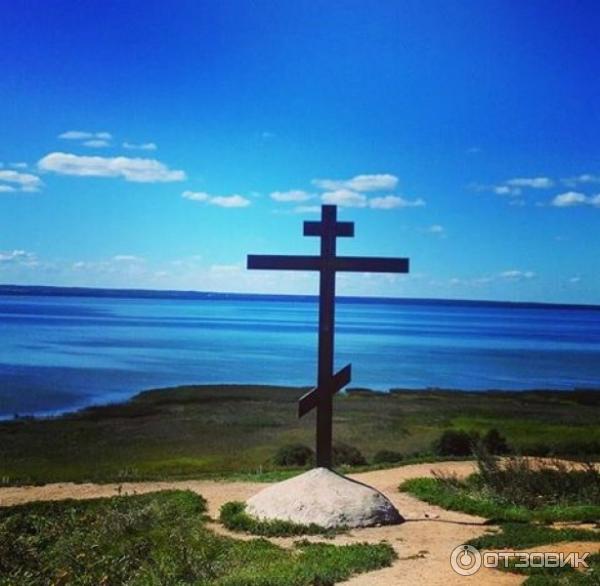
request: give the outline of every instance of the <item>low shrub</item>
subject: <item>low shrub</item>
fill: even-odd
[[[478,456],[479,479],[483,488],[508,502],[535,509],[543,505],[561,505],[565,503],[579,503],[583,505],[600,505],[600,473],[593,463],[573,464],[558,460],[543,463],[524,457],[511,457],[500,460],[482,451]]]
[[[378,464],[398,463],[404,459],[404,457],[402,453],[390,450],[380,450],[374,455],[373,459],[373,463]]]
[[[473,445],[477,438],[462,430],[454,430],[450,429],[444,431],[440,437],[434,441],[432,448],[435,454],[439,456],[449,456],[464,457],[473,454]]]
[[[492,428],[484,435],[481,441],[483,446],[490,454],[499,455],[509,454],[510,449],[505,436],[502,435],[496,428]]]
[[[367,463],[366,459],[358,448],[344,443],[334,443],[332,448],[333,464],[335,466],[340,466],[344,465],[353,466],[359,466],[366,465]]]
[[[315,455],[313,450],[309,447],[303,444],[291,444],[289,445],[284,445],[278,449],[273,459],[274,464],[278,466],[303,467],[310,465],[314,462]]]

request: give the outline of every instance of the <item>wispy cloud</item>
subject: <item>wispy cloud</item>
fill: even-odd
[[[90,140],[84,141],[82,144],[87,147],[102,148],[110,146],[110,142],[106,140],[100,139],[92,139]]]
[[[547,189],[553,187],[555,183],[551,178],[542,176],[536,177],[518,177],[509,179],[501,183],[489,185],[474,183],[470,187],[476,191],[489,191],[500,196],[506,196],[510,198],[521,196],[526,189]],[[526,201],[522,200],[517,204],[510,205],[524,205]]]
[[[595,174],[585,173],[580,175],[568,178],[562,178],[562,183],[570,187],[574,187],[580,184],[596,184],[600,183],[600,175]]]
[[[426,205],[426,203],[421,197],[413,200],[409,200],[399,196],[391,195],[384,196],[371,198],[368,202],[369,207],[376,209],[382,209],[386,210],[399,208],[422,207]]]
[[[157,146],[155,142],[136,143],[132,143],[126,141],[122,143],[123,148],[131,150],[153,151],[157,150]]]
[[[100,140],[108,141],[112,139],[111,133],[103,131],[104,132],[94,132],[75,130],[71,130],[64,132],[58,136],[59,139],[80,141],[97,139]]]
[[[389,174],[361,174],[345,180],[321,179],[314,179],[312,182],[316,187],[330,191],[347,190],[358,192],[385,191],[395,189],[398,183],[398,179],[395,175]]]
[[[121,178],[131,182],[151,183],[158,182],[173,182],[185,180],[186,176],[185,171],[169,169],[164,163],[154,159],[121,157],[80,156],[68,153],[54,152],[42,158],[37,165],[40,170],[65,175],[88,177],[106,177]]]
[[[144,258],[136,255],[126,254],[118,254],[113,257],[113,260],[117,262],[134,263],[139,263],[146,262]]]
[[[13,170],[8,170],[0,169],[0,191],[7,192],[21,191],[22,192],[35,192],[39,191],[43,184],[38,176],[28,173],[23,173]]]
[[[593,196],[587,196],[581,192],[569,191],[555,196],[550,203],[554,207],[564,208],[565,207],[572,207],[586,205],[590,205],[596,207],[600,207],[600,194]]]
[[[307,201],[314,198],[315,195],[302,190],[291,190],[287,191],[277,191],[270,194],[271,199],[278,202],[302,202]]]
[[[327,192],[322,194],[321,198],[323,203],[327,204],[338,205],[342,207],[367,207],[367,198],[364,194],[348,189],[338,189],[336,190]]]
[[[251,204],[250,200],[240,195],[236,194],[226,196],[218,195],[214,195],[204,192],[183,191],[182,197],[194,201],[202,202],[224,208],[240,208],[247,207]]]
[[[546,189],[550,188],[554,186],[554,181],[547,177],[538,177],[528,178],[520,177],[507,180],[506,183],[508,186],[525,188],[540,189]]]
[[[536,273],[532,271],[528,270],[524,271],[522,270],[512,269],[501,272],[498,276],[503,279],[513,281],[519,281],[528,280],[532,279],[536,277]]]
[[[33,267],[38,265],[37,257],[34,253],[23,250],[13,250],[11,251],[0,251],[0,265],[16,264]]]

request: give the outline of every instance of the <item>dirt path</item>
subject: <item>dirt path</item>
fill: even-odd
[[[397,552],[399,559],[392,567],[355,577],[345,584],[355,586],[436,585],[450,586],[457,584],[519,584],[524,580],[517,576],[483,569],[472,578],[465,578],[453,573],[449,563],[450,553],[457,546],[494,528],[483,525],[484,519],[435,507],[398,491],[397,486],[406,479],[431,475],[432,469],[464,476],[475,470],[472,462],[447,462],[431,464],[420,464],[352,475],[356,479],[373,486],[388,496],[406,519],[406,523],[398,526],[378,527],[354,530],[328,541],[338,544],[388,541]],[[31,487],[14,487],[0,488],[0,507],[39,500],[86,499],[116,495],[121,491],[126,494],[143,493],[169,489],[187,489],[200,494],[208,500],[210,517],[216,518],[221,505],[231,500],[245,500],[263,488],[265,484],[244,482],[176,481],[172,482],[152,482],[96,485],[65,483]],[[293,543],[293,539],[273,539],[277,543],[287,547]],[[212,522],[211,527],[219,532],[226,533],[220,525]]]

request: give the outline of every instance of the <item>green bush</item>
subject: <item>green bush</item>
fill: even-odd
[[[252,517],[246,513],[246,504],[238,501],[233,501],[224,504],[220,510],[220,520],[226,528],[235,531],[247,532],[256,535],[270,537],[281,537],[322,534],[334,534],[338,531],[325,528],[315,524],[304,525],[282,520],[260,520]]]
[[[501,434],[496,428],[492,428],[484,435],[481,441],[483,446],[490,454],[501,455],[509,453],[510,449],[507,442],[506,437]]]
[[[403,454],[399,452],[388,450],[380,450],[374,455],[373,459],[373,463],[378,464],[398,463],[404,459]]]
[[[445,430],[439,438],[435,440],[432,447],[435,454],[439,456],[449,456],[464,457],[473,454],[473,444],[477,437],[471,435],[464,431],[460,430]]]
[[[280,466],[289,466],[304,467],[310,465],[314,462],[314,451],[308,446],[301,444],[291,444],[289,445],[284,445],[278,449],[273,459],[275,465]]]
[[[359,466],[366,465],[367,461],[361,452],[356,447],[343,443],[334,443],[332,448],[333,464],[335,466],[340,466],[344,465],[353,466]]]

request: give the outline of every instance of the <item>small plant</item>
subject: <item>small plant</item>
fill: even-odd
[[[341,531],[323,527],[313,523],[308,525],[300,524],[282,520],[261,520],[251,517],[246,511],[246,504],[238,501],[233,501],[224,504],[220,510],[220,520],[226,528],[235,531],[247,532],[256,535],[268,537],[282,537],[306,535],[333,535]]]
[[[402,453],[390,450],[380,450],[374,455],[373,459],[373,463],[378,464],[390,464],[397,463],[405,459]]]
[[[442,434],[433,444],[433,450],[436,455],[441,456],[450,456],[463,457],[471,455],[473,451],[473,443],[477,440],[476,436],[471,435],[462,430],[445,430]]]
[[[333,462],[333,466],[340,466],[344,465],[353,466],[361,466],[367,464],[366,458],[363,455],[356,447],[343,443],[334,443],[332,448]]]
[[[274,464],[278,466],[287,466],[306,467],[314,462],[314,451],[309,447],[303,444],[292,444],[288,445],[284,445],[278,449],[273,459]]]

